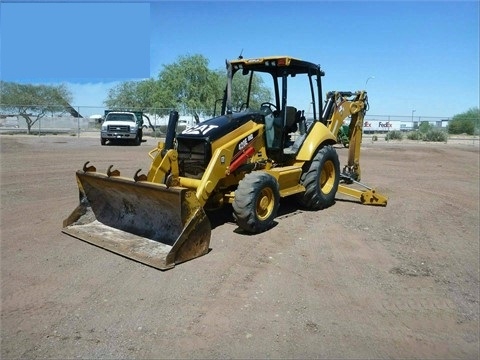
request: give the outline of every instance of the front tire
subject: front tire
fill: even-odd
[[[301,184],[307,189],[303,194],[299,195],[299,201],[302,206],[310,210],[318,210],[326,208],[334,204],[336,192],[337,192],[340,178],[340,166],[337,151],[331,146],[325,146],[319,150],[311,162],[308,170],[303,173],[301,177]]]
[[[106,145],[106,142],[107,140],[103,138],[101,138],[101,145]]]
[[[141,142],[141,140],[139,136],[140,135],[137,135],[134,140],[134,144],[135,146],[139,146]]]
[[[232,206],[234,211],[234,217],[239,227],[250,233],[259,233],[268,229],[272,226],[278,210],[280,197],[279,192],[279,188],[277,180],[269,174],[264,172],[253,172],[246,175],[239,183]]]

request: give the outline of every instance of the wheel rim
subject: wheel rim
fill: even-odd
[[[257,215],[260,220],[264,220],[268,218],[271,214],[273,210],[274,206],[274,195],[272,189],[268,188],[263,188],[260,193],[257,201],[256,210]]]
[[[320,180],[319,178],[321,191],[326,194],[327,193],[329,193],[332,189],[334,185],[335,181],[335,170],[334,163],[330,160],[325,162],[320,174]]]

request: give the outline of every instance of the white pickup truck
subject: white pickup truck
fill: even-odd
[[[107,141],[111,143],[119,141],[124,142],[132,142],[136,145],[140,145],[142,141],[143,131],[142,132],[143,124],[143,117],[142,112],[117,111],[105,110],[105,117],[101,129],[101,145],[106,145]]]

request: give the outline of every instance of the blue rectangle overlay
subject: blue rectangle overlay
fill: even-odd
[[[17,3],[12,2],[1,4],[0,15],[1,33],[0,78],[5,81],[103,81],[150,77],[150,3],[144,3]]]

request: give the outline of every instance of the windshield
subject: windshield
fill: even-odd
[[[128,114],[118,113],[112,114],[114,113],[109,113],[106,118],[106,121],[123,121],[132,122],[136,121],[136,120],[133,114]]]
[[[232,85],[232,103],[233,111],[241,111],[246,110],[247,107],[251,109],[260,109],[262,103],[267,102],[274,102],[274,94],[273,79],[269,74],[249,71],[248,74],[243,74],[240,70],[234,74]]]
[[[284,78],[280,77],[276,78],[267,72],[251,71],[247,72],[237,71],[234,75],[232,81],[232,109],[234,112],[241,111],[248,109],[260,109],[262,112],[271,109],[267,113],[276,111],[281,111],[283,105],[293,107],[297,110],[303,111],[307,119],[314,117],[313,112],[312,89],[310,85],[310,80],[307,74],[300,73],[293,76],[290,74]],[[283,86],[287,86],[284,82],[288,82],[288,97],[286,104],[282,104],[282,100],[281,96]],[[275,80],[278,80],[278,96],[275,95]],[[317,96],[317,88],[313,86],[314,98]],[[253,76],[250,83],[250,81],[253,72]],[[248,91],[250,84],[250,92]]]

